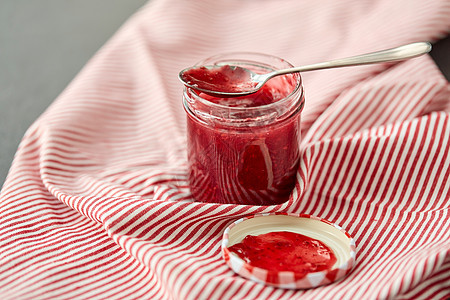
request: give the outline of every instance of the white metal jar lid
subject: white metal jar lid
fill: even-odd
[[[237,220],[227,227],[223,235],[222,246],[222,255],[228,266],[236,273],[245,278],[261,283],[282,288],[303,289],[316,287],[336,281],[347,275],[352,269],[355,263],[356,255],[356,248],[354,239],[341,227],[326,220],[307,214],[273,213],[275,214],[263,214],[250,216]],[[258,235],[276,231],[290,231],[296,233],[302,234],[321,241],[331,248],[337,259],[336,263],[329,269],[323,271],[310,273],[299,279],[294,272],[288,271],[275,272],[250,265],[234,253],[229,250],[228,247],[240,242],[248,235]]]

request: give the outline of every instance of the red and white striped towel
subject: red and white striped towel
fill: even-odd
[[[404,62],[304,73],[306,105],[302,114],[302,156],[297,185],[289,201],[280,205],[266,207],[212,204],[192,202],[186,185],[185,122],[181,100],[182,86],[177,77],[178,71],[208,56],[228,51],[254,51],[278,56],[298,65],[388,48],[415,41],[436,40],[446,35],[450,28],[450,2],[446,0],[320,0],[314,1],[282,0],[152,0],[131,18],[88,64],[63,93],[27,132],[19,148],[0,197],[0,299],[392,299],[440,299],[450,296],[450,92],[448,83],[428,55]],[[264,286],[234,275],[221,258],[220,243],[224,228],[239,217],[262,212],[287,212],[312,214],[338,224],[355,237],[358,251],[355,270],[342,281],[311,290],[286,290]]]

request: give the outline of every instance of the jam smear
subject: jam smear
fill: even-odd
[[[297,233],[286,231],[272,232],[255,236],[251,235],[247,235],[242,242],[229,247],[229,250],[235,253],[246,262],[252,266],[265,269],[270,272],[289,271],[294,272],[296,279],[302,278],[309,273],[322,271],[329,269],[336,263],[337,259],[332,250],[322,242],[316,239]]]

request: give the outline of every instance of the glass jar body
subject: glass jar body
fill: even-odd
[[[299,150],[300,136],[300,115],[304,102],[303,92],[300,75],[292,74],[266,84],[268,88],[276,90],[275,94],[271,89],[268,95],[280,98],[264,105],[252,106],[243,106],[239,104],[254,101],[258,94],[238,99],[214,99],[185,87],[183,99],[184,107],[187,113],[187,140],[189,183],[192,194],[196,201],[235,204],[268,205],[278,204],[287,200],[295,185],[300,156]],[[260,54],[237,53],[214,57],[199,64],[224,63],[234,64],[239,57],[239,63],[258,72],[267,72],[274,69],[290,67],[291,65],[279,58]]]

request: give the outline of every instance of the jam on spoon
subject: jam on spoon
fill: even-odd
[[[192,88],[196,89],[209,91],[210,90],[225,94],[232,93],[238,93],[242,91],[254,89],[256,83],[251,80],[251,74],[245,69],[240,67],[228,65],[223,65],[219,66],[203,66],[192,68],[187,70],[180,75],[183,81],[189,84]]]

